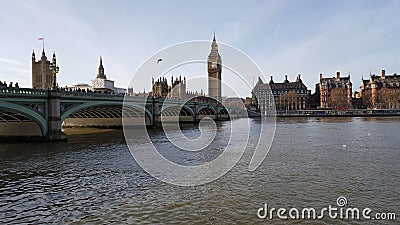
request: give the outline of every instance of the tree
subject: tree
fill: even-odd
[[[336,108],[348,108],[349,106],[347,92],[348,91],[344,88],[334,88],[336,89],[332,89],[328,100],[328,106]]]
[[[369,108],[372,106],[372,103],[371,90],[365,90],[364,92],[363,90],[362,98],[363,102],[363,106]]]
[[[280,95],[277,101],[279,105],[279,108],[277,109],[286,110],[294,110],[298,108],[299,104],[299,98],[298,94],[294,91],[290,91],[288,92],[283,93],[285,94]]]
[[[399,102],[400,97],[399,93],[400,94],[398,90],[396,89],[385,87],[384,87],[379,90],[379,96],[378,94],[379,100],[379,102],[382,108],[395,108]]]

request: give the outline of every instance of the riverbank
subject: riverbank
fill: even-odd
[[[400,109],[362,109],[340,110],[334,110],[328,109],[330,110],[301,110],[281,111],[277,111],[276,114],[277,117],[381,117],[396,116],[400,116]]]

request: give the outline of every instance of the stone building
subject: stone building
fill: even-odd
[[[168,97],[174,99],[186,99],[186,77],[183,78],[183,81],[180,75],[179,78],[177,76],[175,80],[174,80],[172,75],[171,80],[171,85],[169,95]]]
[[[323,78],[323,74],[320,74],[320,82],[316,86],[316,94],[319,98],[319,108],[337,108],[342,107],[347,108],[351,106],[352,102],[352,84],[350,80],[350,74],[346,77],[341,77],[340,72],[336,72],[336,77],[328,78]]]
[[[363,99],[363,103],[364,107],[375,108],[400,108],[400,76],[395,73],[391,75],[386,75],[386,70],[381,70],[381,75],[370,74],[370,79],[362,79],[360,90],[359,97]]]
[[[171,78],[171,85],[168,85],[167,79],[163,77],[159,78],[155,82],[153,77],[152,82],[152,89],[151,96],[155,97],[156,98],[164,98],[179,99],[183,100],[186,99],[186,78],[181,79],[183,78],[181,76],[177,77],[174,81],[173,75]]]
[[[214,34],[213,41],[211,47],[211,51],[208,57],[207,63],[208,67],[208,93],[209,97],[218,100],[220,103],[222,100],[221,80],[222,68],[222,61],[218,51],[218,46],[216,42],[215,33]]]
[[[165,98],[168,96],[170,89],[170,88],[168,85],[167,79],[163,77],[162,77],[154,81],[154,78],[152,78],[152,92],[150,93],[152,97],[157,98]]]
[[[301,75],[299,74],[294,82],[289,82],[287,75],[285,75],[285,80],[281,83],[275,83],[272,75],[269,83],[264,83],[259,76],[259,78],[253,91],[258,101],[258,106],[262,114],[266,114],[266,112],[275,109],[279,111],[288,110],[294,110],[305,109],[308,97],[310,94],[310,92],[302,81],[301,79]]]
[[[100,63],[98,69],[98,73],[95,79],[93,80],[92,81],[92,89],[94,92],[101,93],[114,93],[114,81],[110,80],[107,79],[102,61],[102,57],[100,55]]]
[[[149,94],[144,92],[141,94],[133,94],[137,96],[148,97],[148,96],[156,98],[166,98],[180,100],[186,100],[197,97],[201,96],[205,96],[205,92],[204,94],[202,89],[200,92],[194,91],[188,91],[186,85],[186,77],[179,76],[174,79],[172,75],[171,80],[171,85],[169,85],[167,80],[165,77],[161,77],[156,80],[155,81],[153,77],[152,79],[152,90]]]
[[[32,57],[32,88],[42,89],[47,90],[52,88],[54,84],[57,84],[55,75],[54,77],[50,69],[50,64],[53,63],[56,65],[56,57],[55,53],[53,53],[52,62],[48,61],[43,48],[42,54],[40,60],[36,61],[36,57],[34,52],[33,50]]]

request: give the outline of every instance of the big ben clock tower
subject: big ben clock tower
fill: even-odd
[[[209,97],[213,98],[219,101],[220,102],[222,102],[221,93],[221,80],[222,66],[222,62],[221,57],[218,52],[218,46],[216,42],[215,33],[214,34],[213,41],[211,46],[212,48],[207,60],[208,68],[208,93]]]

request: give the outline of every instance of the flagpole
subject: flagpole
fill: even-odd
[[[44,36],[40,37],[37,39],[40,41],[42,41],[43,52],[44,50]]]

